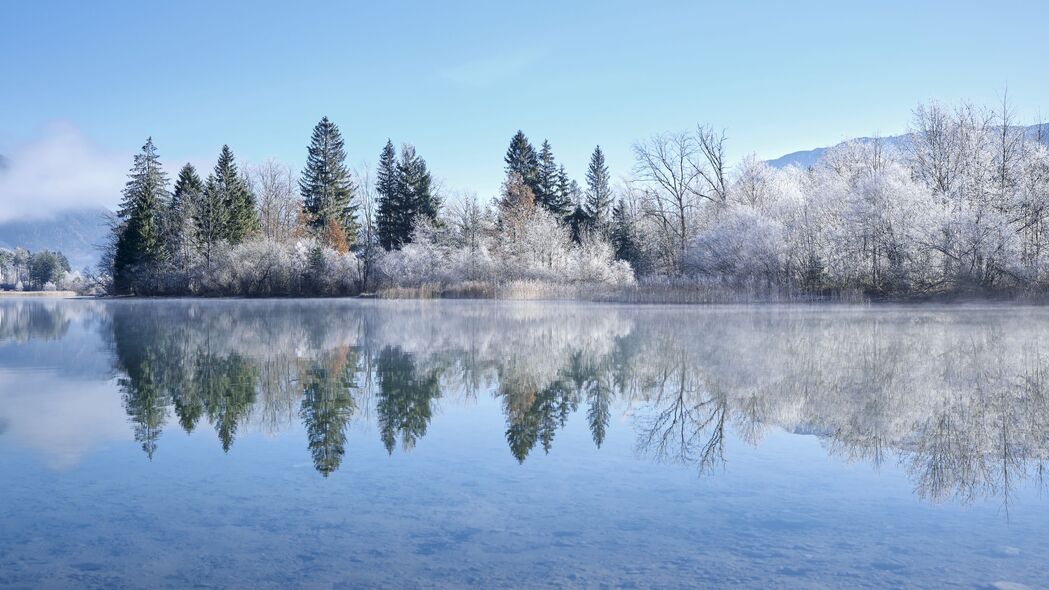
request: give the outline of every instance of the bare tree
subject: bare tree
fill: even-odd
[[[262,234],[268,239],[285,242],[293,237],[301,208],[301,202],[296,190],[297,180],[291,168],[270,158],[261,164],[249,168],[247,174],[251,187],[258,201]]]
[[[358,187],[357,196],[359,203],[360,226],[357,252],[358,272],[361,281],[360,290],[366,292],[370,284],[372,272],[378,261],[382,248],[378,241],[377,228],[375,194],[375,189],[367,163],[363,163],[354,175],[358,180]]]
[[[689,132],[659,134],[633,145],[635,159],[635,180],[641,192],[643,213],[653,220],[663,242],[671,248],[669,253],[674,272],[680,273],[688,244],[696,232],[696,222],[701,194],[699,184],[704,177],[696,162],[699,148],[695,139]]]
[[[961,167],[961,162],[959,146],[960,140],[951,115],[945,107],[937,102],[926,105],[919,105],[914,112],[912,139],[910,143],[910,153],[913,159],[912,168],[916,177],[926,183],[936,193],[945,197],[950,196]]]
[[[450,202],[446,208],[448,221],[453,231],[453,239],[457,247],[464,248],[474,253],[479,249],[490,226],[490,219],[485,209],[480,203],[475,193],[464,193],[459,195]]]
[[[707,186],[700,194],[715,206],[715,214],[719,214],[728,204],[728,178],[725,149],[726,137],[724,130],[716,133],[711,126],[697,125],[696,138],[700,153],[704,161],[703,165],[699,166],[699,171]]]

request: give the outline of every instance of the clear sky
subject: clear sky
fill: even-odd
[[[1040,111],[1049,115],[1049,2],[803,2],[405,2],[38,2],[5,2],[0,17],[0,152],[9,159],[6,183],[0,178],[0,211],[40,190],[42,203],[115,202],[131,155],[150,134],[172,169],[185,160],[209,165],[226,142],[242,161],[259,161],[271,156],[300,169],[312,126],[325,114],[341,127],[352,163],[374,162],[386,138],[414,143],[447,188],[473,190],[485,198],[497,191],[506,144],[519,127],[537,144],[548,137],[557,156],[580,181],[592,146],[603,145],[615,176],[629,172],[631,142],[660,131],[689,129],[699,121],[727,129],[733,158],[753,151],[763,158],[834,143],[848,137],[903,132],[915,104],[928,99],[997,103],[1005,86],[1022,120],[1034,122]],[[61,161],[74,171],[58,177],[49,171]],[[34,190],[33,178],[57,184]]]

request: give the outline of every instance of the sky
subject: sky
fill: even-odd
[[[0,220],[75,206],[116,204],[133,153],[151,136],[171,171],[187,161],[209,169],[223,144],[229,144],[242,163],[275,159],[301,170],[313,124],[326,115],[341,127],[352,166],[373,165],[386,139],[414,144],[448,193],[471,191],[486,199],[495,194],[503,177],[503,155],[512,135],[521,128],[536,145],[547,139],[570,174],[581,182],[593,146],[603,146],[614,178],[630,174],[633,142],[660,132],[686,130],[702,123],[725,129],[733,161],[751,153],[766,159],[859,136],[905,132],[914,106],[923,101],[998,103],[1005,88],[1020,120],[1032,123],[1049,111],[1049,2],[920,2],[914,1],[838,2],[618,2],[424,2],[52,2],[5,2],[0,24]]]

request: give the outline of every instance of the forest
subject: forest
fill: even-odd
[[[614,181],[600,146],[594,148],[582,185],[569,176],[546,139],[537,148],[521,130],[513,135],[503,159],[505,178],[499,195],[485,201],[474,194],[445,191],[412,144],[385,143],[374,169],[350,170],[340,128],[325,117],[314,128],[301,174],[274,161],[240,168],[230,147],[224,145],[213,170],[205,177],[187,163],[170,184],[151,138],[135,157],[101,267],[108,293],[139,295],[334,296],[376,293],[385,296],[559,297],[657,301],[659,293],[677,292],[686,301],[711,300],[741,292],[770,298],[883,297],[921,297],[960,293],[1039,293],[1049,284],[1049,152],[1045,126],[1019,126],[1006,99],[998,106],[923,104],[915,108],[908,132],[901,142],[867,138],[831,147],[814,166],[775,168],[752,155],[730,162],[726,132],[702,124],[691,130],[656,134],[633,144],[634,164]]]

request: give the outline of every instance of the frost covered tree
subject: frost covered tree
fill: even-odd
[[[309,224],[318,235],[324,235],[330,240],[343,241],[350,247],[354,247],[358,231],[357,206],[354,200],[356,188],[345,162],[346,156],[343,139],[337,126],[324,116],[314,128],[309,146],[306,165],[299,181],[299,186],[304,208],[309,218]]]
[[[166,234],[169,259],[176,269],[185,272],[195,259],[199,252],[195,220],[197,216],[197,209],[203,198],[204,184],[191,164],[187,163],[180,170],[175,183],[167,213]]]
[[[117,294],[148,294],[154,290],[153,273],[166,259],[167,254],[163,238],[163,221],[169,198],[167,187],[167,178],[163,170],[152,138],[148,138],[140,153],[134,156],[133,162],[117,214],[118,223],[114,226],[115,238],[115,250],[113,260],[113,289]]]
[[[302,204],[296,190],[297,182],[291,168],[274,160],[270,159],[259,165],[251,166],[247,173],[251,190],[258,200],[261,235],[269,240],[286,241],[293,239],[298,231],[302,208]]]
[[[507,175],[502,187],[501,197],[498,202],[499,212],[499,225],[504,231],[515,232],[520,230],[535,208],[535,195],[531,188],[519,173],[511,171]]]
[[[688,133],[654,135],[646,140],[634,144],[633,149],[635,157],[634,180],[641,194],[644,214],[650,219],[662,265],[666,273],[683,274],[686,251],[699,229],[702,175],[697,162],[698,147],[695,138]]]
[[[227,239],[226,229],[229,223],[229,211],[226,205],[225,196],[215,174],[213,173],[208,176],[202,197],[194,212],[194,223],[197,243],[204,258],[206,267],[210,268],[216,249]]]
[[[505,169],[508,175],[513,174],[519,175],[525,184],[532,191],[533,195],[539,194],[539,160],[537,152],[523,132],[519,129],[513,137],[504,157]]]

